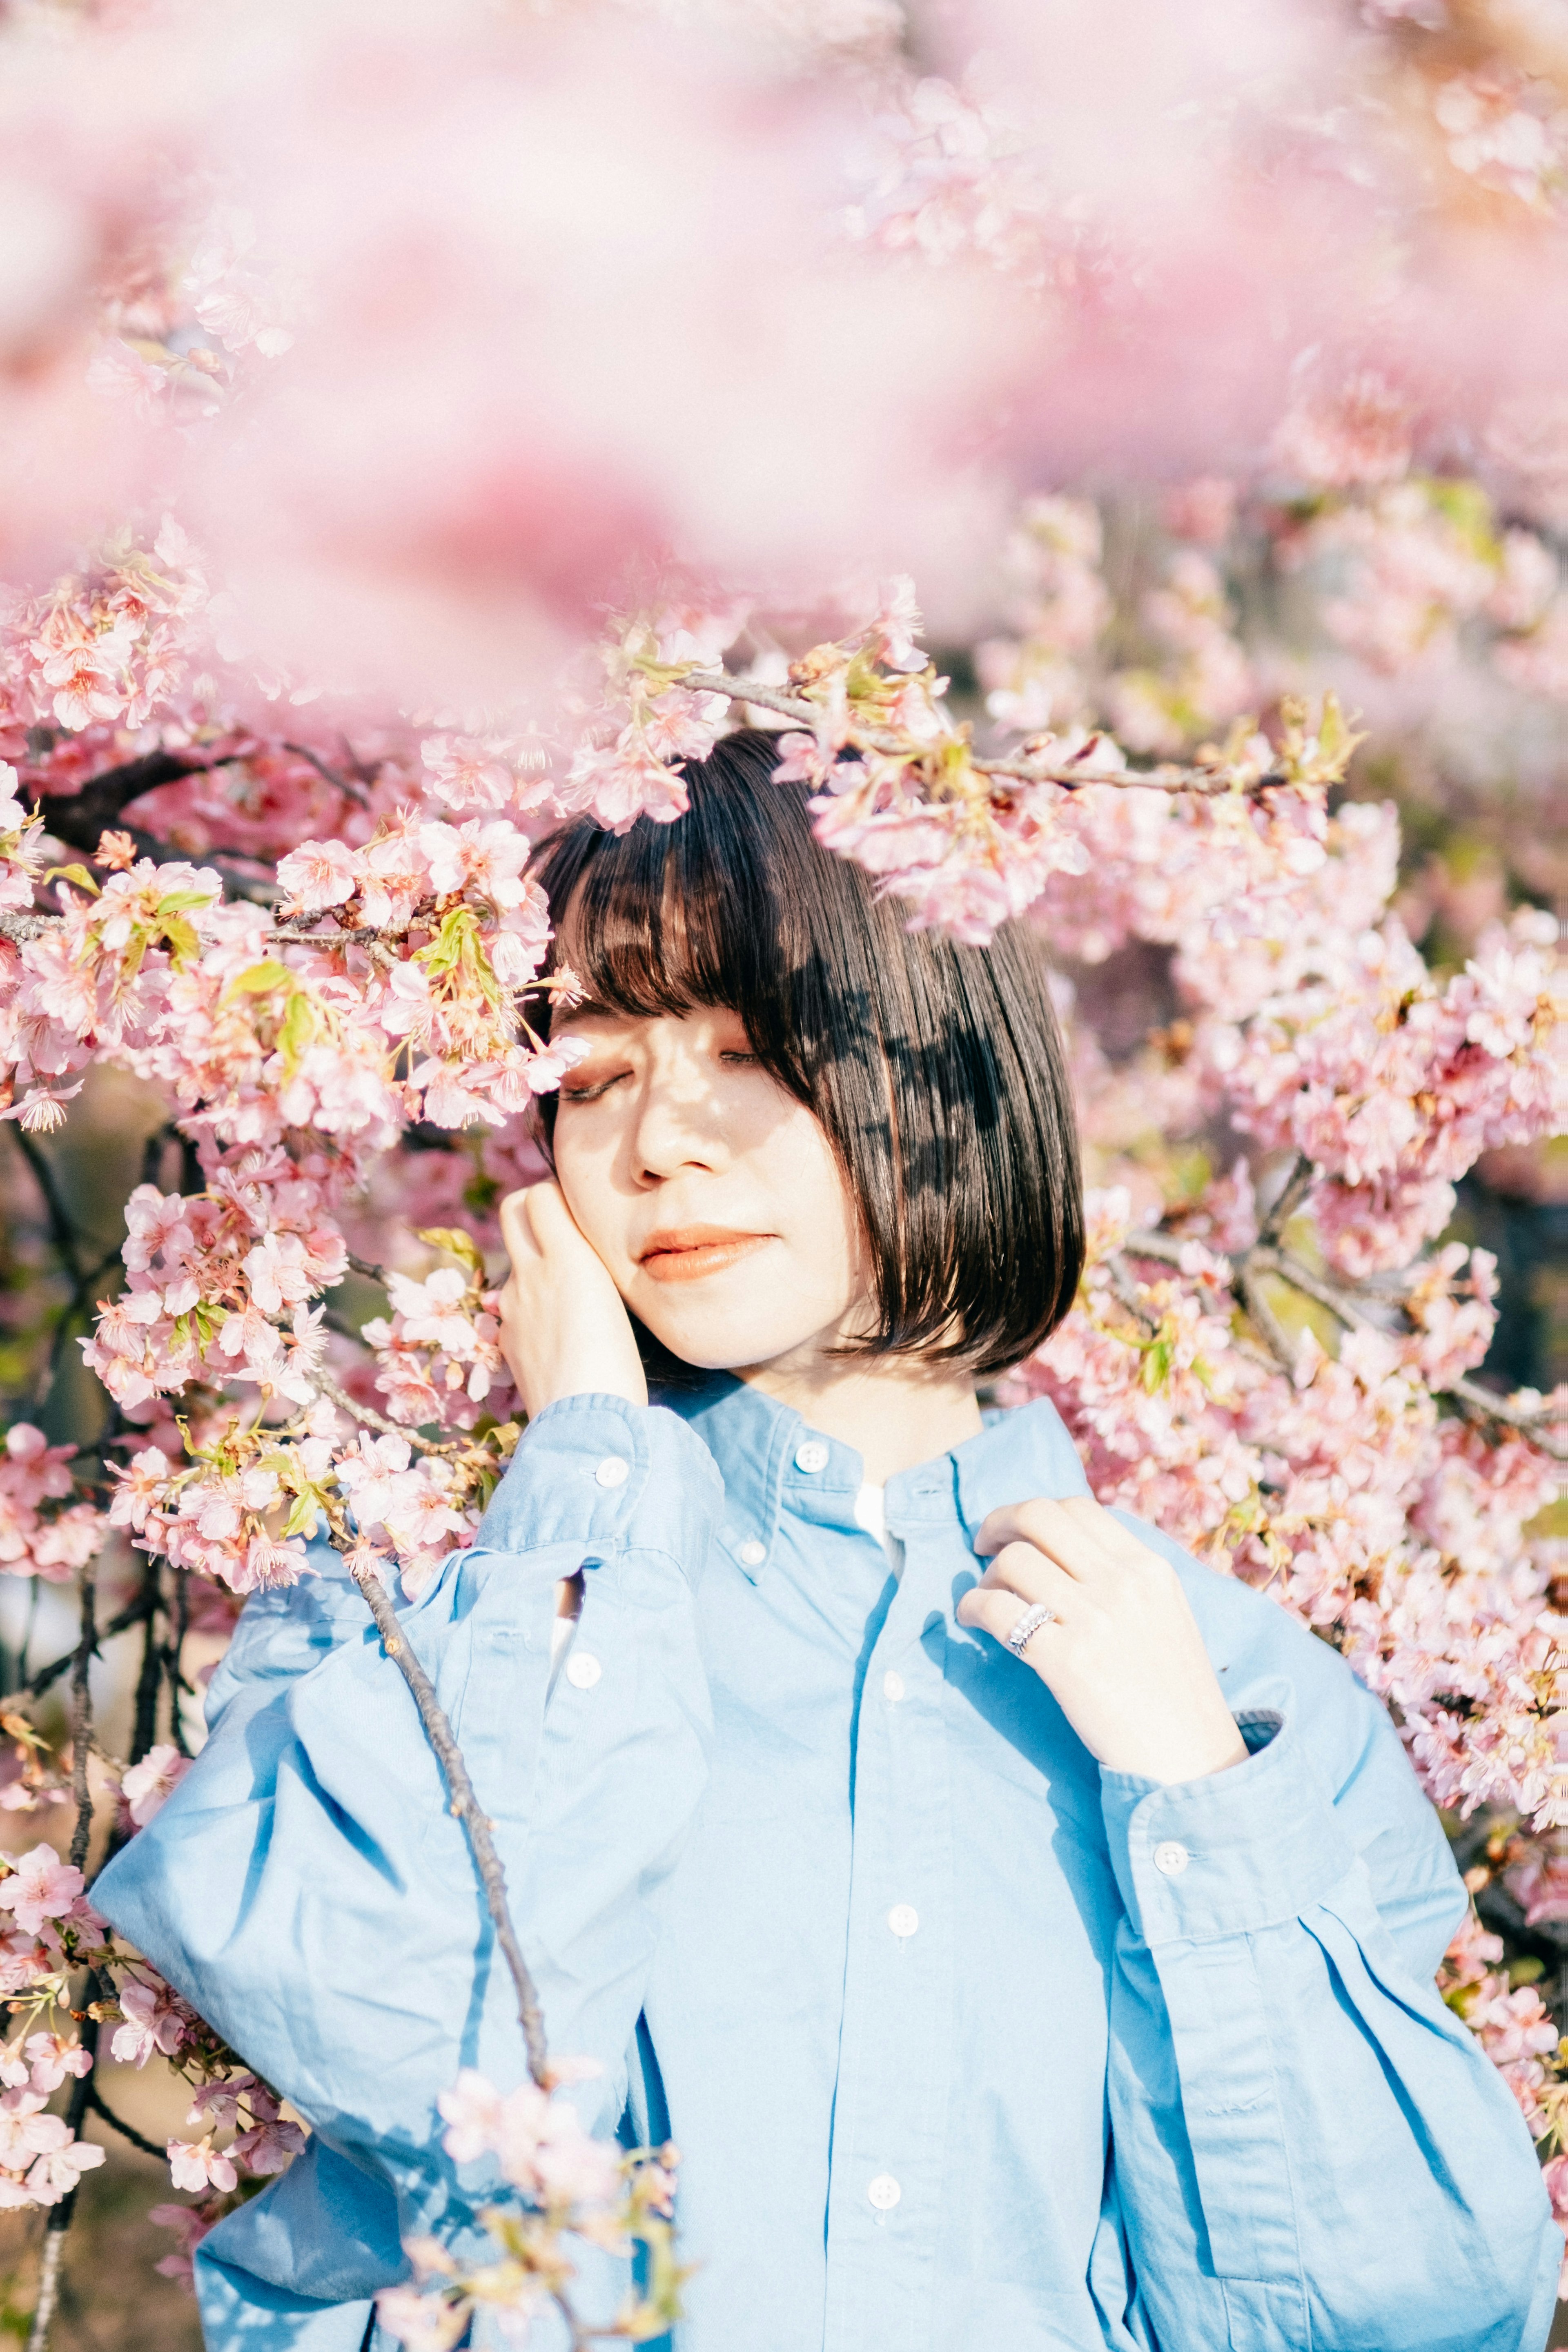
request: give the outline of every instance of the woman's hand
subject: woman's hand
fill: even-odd
[[[1200,1778],[1245,1759],[1247,1750],[1226,1705],[1175,1569],[1136,1539],[1096,1501],[1086,1497],[1027,1501],[992,1511],[977,1534],[975,1549],[993,1558],[979,1584],[962,1597],[956,1613],[960,1623],[984,1629],[1003,1643],[1031,1605],[1041,1602],[1056,1613],[1024,1644],[1022,1662],[1041,1675],[1090,1754],[1112,1769],[1172,1783]]]
[[[611,1393],[640,1406],[647,1402],[646,1378],[626,1310],[607,1269],[580,1231],[556,1182],[543,1181],[507,1197],[500,1208],[500,1228],[511,1262],[511,1273],[501,1295],[500,1343],[531,1418],[561,1397],[585,1392]]]

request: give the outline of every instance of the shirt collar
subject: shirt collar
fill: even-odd
[[[865,1474],[858,1451],[813,1431],[798,1412],[728,1373],[715,1372],[658,1391],[652,1400],[683,1418],[710,1448],[724,1483],[726,1504],[716,1539],[754,1583],[774,1556],[782,1511],[791,1487],[815,1496],[843,1496],[847,1522]],[[886,1488],[887,1526],[895,1535],[933,1524],[962,1522],[971,1541],[991,1509],[1043,1494],[1058,1499],[1089,1491],[1076,1449],[1052,1403],[1039,1398],[1026,1406],[994,1412],[979,1433],[952,1451],[892,1478]],[[813,1470],[797,1465],[797,1454],[811,1446],[827,1448],[827,1460]]]

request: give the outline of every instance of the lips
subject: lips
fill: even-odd
[[[658,1283],[671,1284],[696,1280],[728,1269],[768,1244],[777,1236],[702,1224],[657,1232],[642,1250],[639,1262],[643,1271]]]

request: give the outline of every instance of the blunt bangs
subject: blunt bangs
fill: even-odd
[[[1081,1180],[1070,1093],[1040,945],[1034,934],[1010,924],[984,950],[928,931],[909,933],[900,901],[877,898],[871,877],[816,842],[805,786],[773,784],[777,739],[759,730],[724,737],[708,760],[686,767],[690,810],[668,827],[641,819],[619,837],[578,820],[542,842],[531,865],[559,927],[570,908],[572,961],[592,1001],[633,1018],[725,1007],[740,1016],[758,1060],[820,1119],[859,1204],[877,1300],[878,1328],[847,1352],[906,1355],[990,1374],[1007,1369],[1041,1343],[1072,1304],[1084,1260]],[[554,1097],[539,1103],[547,1144],[553,1136]]]

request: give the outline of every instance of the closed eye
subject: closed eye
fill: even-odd
[[[626,1070],[613,1074],[590,1086],[561,1087],[558,1090],[558,1100],[562,1103],[578,1103],[590,1102],[599,1099],[613,1087],[630,1075]]]

